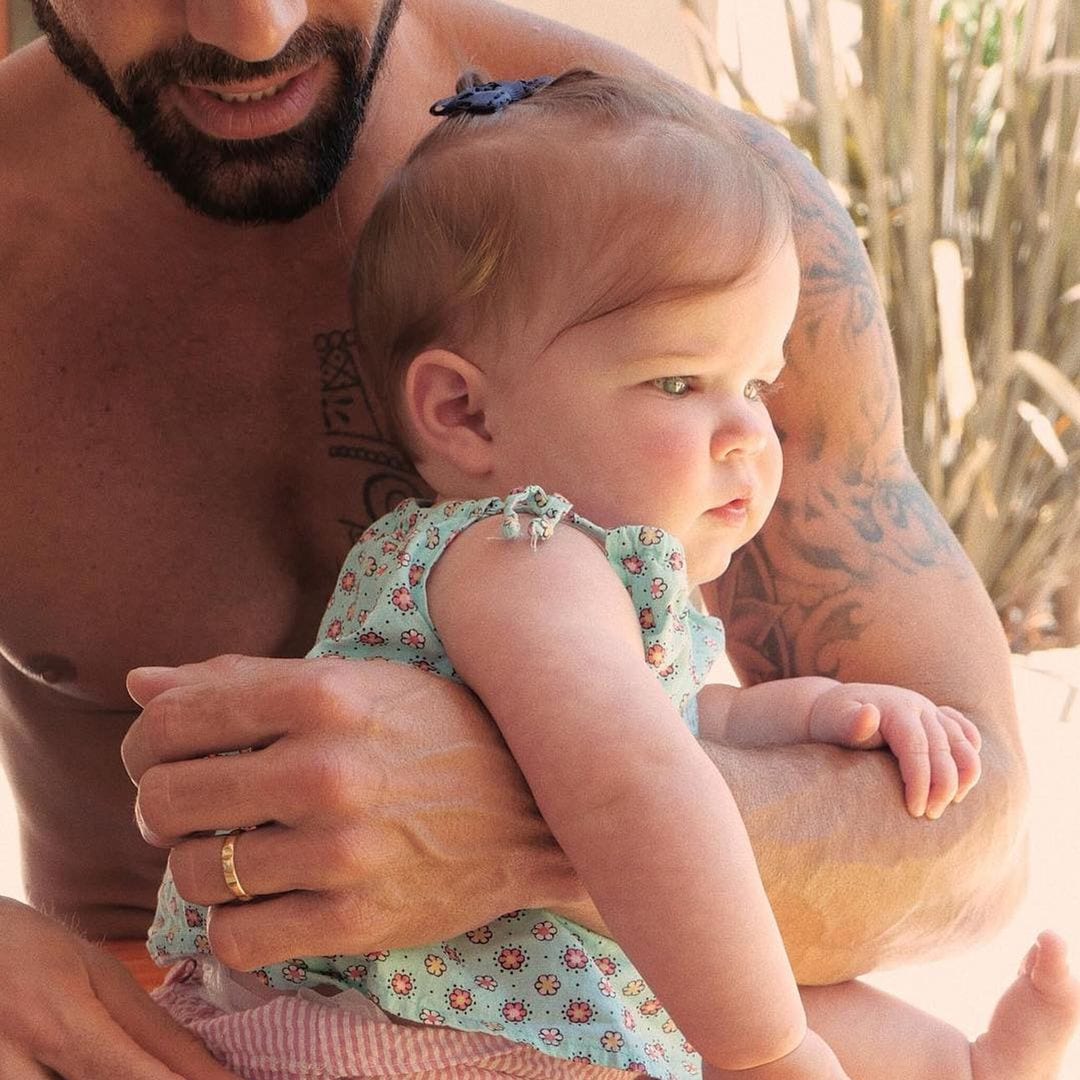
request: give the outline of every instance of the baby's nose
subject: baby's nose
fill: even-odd
[[[725,411],[725,415],[720,417],[713,434],[711,450],[713,458],[720,461],[734,454],[751,455],[761,453],[767,445],[770,422],[763,409],[754,406],[749,402]]]

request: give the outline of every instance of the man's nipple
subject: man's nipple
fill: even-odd
[[[24,662],[23,666],[27,674],[49,685],[73,684],[77,681],[78,673],[74,664],[69,658],[53,654],[42,653],[28,657]]]

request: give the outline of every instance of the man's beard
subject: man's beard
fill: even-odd
[[[269,60],[247,63],[217,48],[187,39],[127,66],[114,84],[95,52],[71,36],[46,0],[31,0],[36,18],[59,62],[129,130],[135,146],[147,162],[192,209],[217,219],[236,223],[259,224],[288,222],[304,215],[328,198],[349,161],[403,1],[386,0],[370,45],[359,31],[317,21],[300,27],[278,55]],[[326,57],[334,64],[337,76],[328,99],[319,103],[299,125],[281,134],[249,140],[226,141],[203,134],[175,111],[161,108],[162,90],[181,81],[199,84],[235,84],[305,68]]]

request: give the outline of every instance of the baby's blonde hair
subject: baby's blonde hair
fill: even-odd
[[[443,120],[418,145],[384,189],[360,237],[353,278],[353,305],[358,348],[401,443],[408,444],[408,428],[399,410],[403,380],[411,360],[430,348],[445,348],[481,366],[501,362],[529,363],[561,332],[618,309],[685,292],[730,287],[747,278],[778,251],[792,228],[788,189],[763,156],[724,113],[696,93],[666,81],[621,78],[575,68],[532,95],[489,116],[459,115]],[[459,82],[459,91],[482,81],[472,72]]]

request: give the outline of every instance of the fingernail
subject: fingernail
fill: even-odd
[[[169,673],[176,670],[174,667],[162,666],[146,666],[133,669],[131,673],[149,677],[154,677]]]

